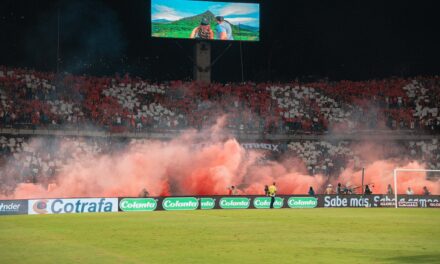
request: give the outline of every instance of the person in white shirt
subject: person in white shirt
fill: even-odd
[[[414,193],[412,189],[410,188],[412,187],[408,187],[407,191],[406,192],[407,195],[413,195]]]

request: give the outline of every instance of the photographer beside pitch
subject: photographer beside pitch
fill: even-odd
[[[269,185],[268,191],[270,198],[271,196],[270,208],[274,208],[274,205],[276,193],[277,191],[276,184],[274,181],[273,183],[270,187]]]

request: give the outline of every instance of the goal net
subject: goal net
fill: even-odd
[[[426,177],[426,173],[440,173],[440,170],[434,169],[414,169],[396,168],[393,173],[394,179],[394,190],[395,208],[399,207],[398,195],[424,195],[424,187],[426,187],[430,194],[433,194],[432,191],[436,191],[439,187],[440,181],[429,181],[425,178],[421,179],[420,177]],[[438,188],[434,188],[430,188],[434,186]],[[411,178],[411,180],[407,179]]]

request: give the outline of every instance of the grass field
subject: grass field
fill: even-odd
[[[440,210],[436,209],[334,209],[226,210],[167,212],[54,215],[0,216],[0,263],[191,263],[401,263],[440,263]]]

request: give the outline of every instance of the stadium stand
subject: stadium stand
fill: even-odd
[[[227,112],[230,117],[228,127],[237,131],[279,133],[315,133],[386,129],[401,130],[423,130],[430,133],[438,133],[440,128],[439,104],[438,77],[423,77],[407,80],[399,78],[359,82],[344,81],[338,82],[323,81],[305,84],[296,83],[282,84],[212,84],[208,86],[179,81],[160,84],[152,84],[140,79],[127,76],[113,78],[74,76],[66,74],[62,77],[57,77],[52,73],[44,73],[28,70],[0,67],[0,88],[2,126],[46,126],[90,124],[113,132],[143,130],[172,130],[190,127],[201,128],[211,124],[213,118]]]
[[[5,174],[0,176],[2,193],[13,189],[18,183],[29,182],[46,184],[51,181],[61,167],[65,164],[78,159],[104,153],[109,154],[114,151],[123,149],[133,143],[142,143],[144,140],[134,139],[118,139],[110,140],[91,137],[87,138],[81,137],[50,137],[26,137],[0,136],[0,161],[2,166],[8,163],[7,170],[0,171]],[[356,152],[357,146],[356,142],[341,141],[337,142],[319,141],[293,141],[288,143],[287,152],[302,160],[306,167],[309,175],[321,174],[330,177],[336,177],[348,166],[354,166],[361,161],[361,153]],[[417,161],[427,165],[427,168],[438,168],[440,164],[440,145],[437,139],[420,141],[408,141],[401,145],[401,151],[389,152],[385,158],[397,158],[409,161]],[[390,143],[382,147],[390,149],[394,143]]]
[[[213,84],[207,85],[190,82],[175,81],[158,84],[127,76],[103,77],[75,76],[68,74],[58,76],[53,73],[38,72],[31,70],[0,67],[0,129],[14,128],[66,130],[91,128],[114,133],[126,132],[176,131],[187,128],[202,128],[211,126],[219,116],[228,113],[226,128],[240,133],[261,134],[314,135],[343,134],[364,131],[387,132],[397,130],[410,134],[438,134],[440,130],[440,117],[438,109],[440,102],[440,77],[418,77],[411,79],[395,78],[357,82],[347,81],[334,82],[322,81],[304,84],[297,82],[279,84],[271,83]],[[16,136],[3,133],[0,139],[0,155],[2,164],[15,164],[2,174],[2,191],[6,192],[20,182],[48,182],[62,164],[78,156],[90,155],[122,147],[121,140],[58,136],[42,151],[38,144],[47,144],[43,137]],[[360,158],[354,151],[354,143],[346,140],[331,141],[321,140],[291,140],[287,145],[287,151],[302,159],[309,175],[319,174],[336,177],[350,161],[358,162]],[[440,147],[437,139],[412,139],[402,143],[406,159],[419,161],[431,168],[440,168]]]

